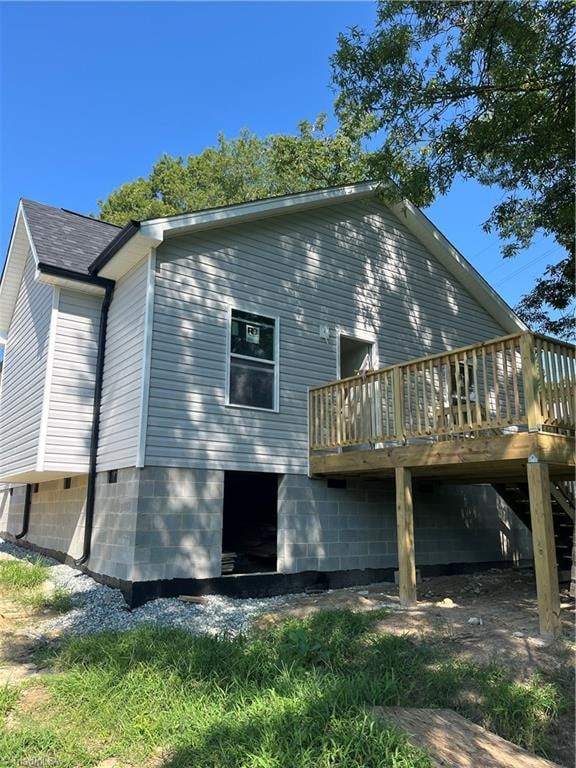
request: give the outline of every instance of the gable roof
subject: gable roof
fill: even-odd
[[[88,284],[101,287],[107,282],[91,274],[88,267],[96,257],[122,230],[116,226],[62,209],[27,200],[20,200],[10,239],[7,256],[0,280],[0,344],[4,343],[16,302],[27,257],[31,253],[38,271],[46,281],[68,278]]]
[[[45,265],[69,270],[81,274],[89,275],[89,266],[118,234],[121,228],[114,225],[60,208],[50,206],[29,200],[23,199],[22,206],[37,260],[37,264],[40,269]]]

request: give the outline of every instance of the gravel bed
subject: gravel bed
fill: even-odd
[[[151,601],[140,607],[130,611],[120,591],[98,583],[90,577],[49,557],[39,555],[0,539],[0,552],[21,559],[37,558],[49,568],[49,580],[55,588],[66,590],[70,595],[74,606],[72,610],[59,616],[48,618],[28,632],[29,636],[38,639],[56,634],[85,635],[107,630],[124,631],[143,625],[183,628],[195,634],[222,634],[235,635],[245,632],[254,618],[280,606],[288,604],[302,595],[289,595],[260,599],[236,599],[219,596],[204,596],[202,604],[184,602],[175,598],[162,598]]]

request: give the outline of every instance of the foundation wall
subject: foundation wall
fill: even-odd
[[[25,494],[25,485],[11,487],[5,486],[0,486],[0,531],[5,532],[9,532],[15,535],[21,531],[23,519]]]
[[[130,579],[133,565],[138,485],[138,470],[132,469],[118,470],[118,482],[108,484],[108,472],[97,475],[96,496],[91,552],[87,567],[94,572],[118,579]],[[21,541],[77,559],[81,556],[83,547],[87,482],[87,475],[71,477],[70,488],[65,489],[63,479],[38,484],[38,491],[32,493],[28,534]],[[0,531],[9,533],[13,536],[21,530],[24,502],[25,486],[14,487],[11,497],[9,491],[0,492]]]
[[[140,472],[137,521],[135,535],[134,564],[132,575],[133,581],[181,578],[195,578],[200,579],[220,576],[221,568],[223,500],[224,490],[224,471],[213,470],[154,467],[144,467]]]
[[[224,485],[223,470],[147,467],[118,470],[116,482],[111,482],[107,471],[98,474],[91,554],[87,566],[91,572],[130,582],[182,579],[208,579],[220,576]],[[288,474],[279,477],[278,502],[278,573],[287,574],[311,571],[346,571],[397,567],[394,483],[349,478],[345,488],[329,487],[328,481]],[[531,557],[531,534],[490,486],[464,487],[414,483],[416,566],[430,566],[454,563],[519,562]],[[72,477],[70,489],[65,489],[63,480],[39,484],[38,493],[33,493],[29,531],[24,541],[76,558],[82,554],[87,476]],[[15,534],[21,530],[25,489],[23,485],[10,491],[0,491],[0,530]]]
[[[394,483],[387,481],[373,481],[353,478],[346,481],[346,488],[331,488],[326,480],[314,480],[298,475],[285,475],[280,479],[278,516],[279,572],[290,573],[311,570],[325,571],[370,568],[397,567],[397,555]],[[531,534],[490,486],[462,487],[414,483],[415,544],[417,565],[430,565],[465,562],[519,561],[531,557]]]

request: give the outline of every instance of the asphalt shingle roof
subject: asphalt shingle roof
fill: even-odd
[[[32,239],[40,263],[71,270],[78,273],[87,275],[89,266],[121,231],[120,227],[62,209],[23,199],[22,203]]]

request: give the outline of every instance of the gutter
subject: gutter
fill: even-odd
[[[114,281],[102,277],[90,274],[81,274],[69,269],[48,264],[42,262],[38,262],[37,267],[38,271],[44,274],[68,280],[94,285],[105,289],[110,288]]]
[[[83,550],[80,558],[74,562],[78,566],[86,563],[90,556],[94,514],[97,460],[100,424],[102,390],[108,314],[114,291],[114,281],[107,281],[104,299],[102,305],[100,319],[95,379],[95,385],[93,405],[93,416],[90,445],[88,483],[87,482],[86,505]]]
[[[15,535],[15,539],[21,539],[28,533],[30,517],[31,503],[31,493],[32,487],[30,483],[26,485],[22,527],[21,532]]]
[[[98,271],[139,231],[141,223],[132,219],[106,247],[90,265],[87,270],[93,275],[97,275]]]

